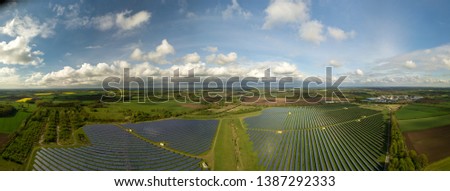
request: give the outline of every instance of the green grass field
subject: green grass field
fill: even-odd
[[[0,156],[0,171],[14,171],[23,170],[23,165],[18,164],[13,162],[7,161],[3,159]]]
[[[0,132],[3,133],[11,133],[18,129],[22,123],[22,121],[26,119],[30,114],[30,113],[20,111],[16,113],[15,116],[7,117],[1,117],[0,120]]]
[[[447,158],[446,158],[431,164],[428,166],[427,167],[425,170],[432,171],[450,171],[450,157],[449,157]]]
[[[236,155],[235,153],[233,140],[232,129],[230,128],[230,124],[232,120],[233,119],[223,119],[221,122],[218,130],[219,130],[214,150],[214,170],[220,170],[218,171],[229,170],[236,170]]]
[[[250,139],[240,119],[238,118],[228,118],[222,120],[220,124],[219,131],[214,149],[214,170],[261,170],[261,167],[258,166],[258,162],[257,155],[253,150],[253,144]]]
[[[424,118],[433,117],[450,114],[450,107],[444,104],[445,105],[435,105],[415,104],[410,104],[412,105],[403,106],[396,114],[398,120],[404,120],[413,119]]]
[[[415,131],[422,130],[450,125],[450,115],[442,115],[442,116],[413,119],[405,120],[398,120],[400,127],[400,129],[404,132],[411,131]]]
[[[410,131],[415,131],[433,128],[445,126],[450,124],[450,108],[448,104],[431,105],[429,104],[412,104],[410,105],[404,106],[399,110],[396,113],[397,118],[400,126],[400,129],[405,132]]]

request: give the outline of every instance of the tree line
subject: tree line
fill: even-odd
[[[388,167],[388,171],[406,171],[423,170],[428,164],[428,160],[425,154],[417,154],[415,150],[409,150],[406,145],[402,134],[395,116],[391,114],[391,144],[389,150],[390,161]]]
[[[17,111],[17,109],[11,105],[6,105],[0,104],[0,117],[2,117],[13,116]]]

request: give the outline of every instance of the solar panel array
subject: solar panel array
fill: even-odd
[[[84,170],[93,170],[97,171],[112,170],[202,170],[201,165],[201,159],[187,156],[181,154],[175,153],[161,147],[156,146],[146,142],[118,127],[113,125],[89,125],[82,128],[93,145],[73,148],[41,148],[36,154],[33,166],[33,170],[55,171]]]

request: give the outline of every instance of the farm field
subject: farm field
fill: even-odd
[[[0,133],[11,133],[18,129],[22,123],[30,114],[31,113],[20,111],[18,111],[14,116],[8,117],[0,117]]]
[[[406,138],[406,142],[409,148],[416,150],[418,153],[422,153],[426,154],[430,163],[438,161],[450,156],[450,149],[448,145],[450,145],[450,126],[445,126],[443,127],[434,128],[417,131],[412,131],[403,133]]]
[[[255,150],[259,155],[259,164],[269,170],[383,170],[383,165],[378,161],[386,151],[386,128],[382,114],[378,111],[364,109],[351,105],[333,105],[331,106],[316,106],[298,107],[272,108],[264,110],[261,115],[244,119],[247,126],[247,130],[255,146]]]
[[[412,104],[401,107],[401,109],[396,112],[396,114],[400,127],[403,132],[411,131],[415,131],[422,130],[450,125],[450,107],[446,104],[433,105],[429,104]]]
[[[172,152],[163,148],[149,143],[136,137],[125,130],[113,125],[88,125],[83,128],[88,138],[91,142],[92,146],[79,147],[73,148],[42,148],[37,151],[32,166],[33,170],[55,171],[64,170],[202,170],[201,165],[201,159],[187,156]]]
[[[3,145],[7,143],[9,139],[9,134],[4,133],[0,133],[0,148],[4,146]]]
[[[410,104],[402,107],[395,113],[397,117],[399,126],[405,140],[407,147],[414,150],[419,154],[423,154],[427,156],[430,166],[425,169],[439,170],[447,169],[445,159],[446,157],[450,156],[449,142],[450,138],[450,107],[449,102],[442,102],[438,104]]]
[[[234,103],[178,103],[172,98],[166,103],[138,103],[134,95],[129,103],[103,103],[98,101],[101,91],[85,90],[40,90],[38,91],[9,92],[0,98],[0,104],[14,106],[17,110],[14,116],[0,118],[0,170],[206,170],[338,170],[406,170],[410,169],[421,170],[429,163],[431,170],[446,170],[446,157],[450,156],[447,149],[450,132],[444,127],[449,127],[450,103],[441,101],[437,104],[431,100],[409,104],[341,103],[331,104],[319,103],[311,105],[274,105]],[[396,140],[388,141],[389,107],[393,111],[391,129],[395,126],[398,131]],[[156,162],[153,157],[169,160],[170,164]],[[421,168],[417,159],[426,159],[425,154],[429,157]],[[411,168],[410,161],[403,156],[406,151],[415,166]],[[15,102],[23,98],[34,98],[24,103]],[[386,153],[391,161],[385,164]],[[186,166],[177,167],[187,161]],[[405,128],[404,123],[412,125]],[[403,164],[408,161],[407,169]],[[114,139],[119,141],[110,143]],[[412,150],[418,151],[415,155]]]
[[[450,157],[448,157],[446,158],[436,162],[429,165],[425,170],[432,171],[450,171]]]
[[[405,120],[412,119],[425,118],[446,115],[450,114],[450,106],[448,106],[444,104],[436,105],[416,104],[408,104],[410,105],[402,106],[401,108],[396,114],[398,120]]]
[[[398,120],[400,127],[400,128],[403,132],[416,131],[430,129],[445,126],[450,124],[450,114],[446,115],[445,115],[434,117],[428,117],[416,119],[402,120]]]

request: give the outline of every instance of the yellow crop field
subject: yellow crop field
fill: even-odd
[[[20,103],[24,103],[33,99],[34,98],[23,98],[16,101],[16,102]]]
[[[53,93],[49,93],[51,92],[47,93],[36,93],[33,95],[40,96],[46,96],[53,95]]]

